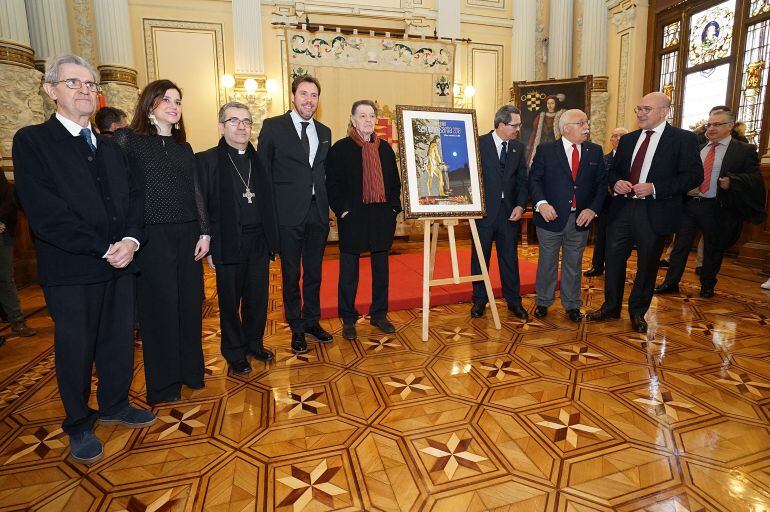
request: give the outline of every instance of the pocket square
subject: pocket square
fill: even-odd
[[[596,166],[594,165],[598,165],[598,162],[589,162],[589,165]]]

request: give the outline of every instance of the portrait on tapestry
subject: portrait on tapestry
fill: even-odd
[[[584,76],[573,79],[551,80],[536,82],[515,82],[511,90],[511,102],[521,109],[521,120],[522,124],[519,139],[527,147],[527,164],[531,165],[535,155],[537,146],[543,143],[560,139],[559,120],[562,114],[569,109],[579,109],[585,112],[590,117],[590,100],[592,84],[592,76]]]
[[[403,202],[406,218],[435,217],[448,217],[455,218],[484,216],[485,210],[477,141],[477,124],[474,110],[396,105],[396,113],[402,180]]]

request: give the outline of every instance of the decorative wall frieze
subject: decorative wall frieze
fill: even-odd
[[[136,85],[130,85],[125,83],[115,82],[110,82],[102,84],[102,92],[105,98],[107,106],[118,108],[126,112],[129,122],[132,118],[140,92]]]
[[[616,27],[617,32],[621,32],[634,27],[636,18],[638,1],[623,0],[623,1],[614,3],[611,7],[608,4],[609,10],[610,20]]]
[[[130,68],[118,66],[99,66],[98,68],[100,76],[100,82],[104,83],[107,82],[114,82],[132,86],[136,88],[137,86],[137,74],[136,70]]]
[[[71,2],[74,25],[74,33],[72,34],[74,51],[92,65],[99,61],[95,42],[96,32],[94,28],[92,4],[91,0],[70,0]]]
[[[11,147],[14,134],[21,128],[28,125],[40,123],[46,118],[44,104],[40,94],[42,74],[33,67],[0,63],[0,88],[3,92],[0,96],[0,167],[11,167]]]

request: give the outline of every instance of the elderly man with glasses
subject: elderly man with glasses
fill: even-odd
[[[670,109],[670,100],[664,93],[654,92],[643,97],[639,105],[635,108],[639,129],[621,138],[609,174],[609,185],[614,195],[608,214],[608,226],[606,250],[605,300],[600,309],[585,316],[588,321],[601,321],[620,318],[626,275],[627,260],[635,244],[637,251],[637,269],[632,290],[628,300],[628,307],[632,330],[646,333],[648,326],[645,315],[651,304],[657,271],[666,235],[674,232],[682,218],[683,196],[703,181],[703,168],[698,152],[697,137],[691,132],[674,127],[666,122]]]
[[[19,130],[14,137],[13,149],[16,189],[34,237],[38,266],[38,282],[42,288],[47,306],[54,323],[54,349],[58,388],[66,415],[61,428],[69,435],[72,460],[91,465],[103,456],[103,446],[92,430],[96,422],[137,428],[152,425],[156,420],[154,413],[130,407],[128,395],[133,375],[134,351],[133,337],[135,280],[138,269],[133,260],[142,238],[142,193],[132,178],[126,156],[114,142],[94,134],[89,120],[96,107],[99,88],[93,69],[80,56],[64,55],[47,60],[42,89],[56,104],[56,113],[46,122]],[[99,411],[91,410],[89,403],[94,362],[99,379],[97,394]]]
[[[262,165],[250,140],[253,122],[250,110],[245,104],[233,101],[222,106],[219,111],[219,131],[222,136],[217,146],[198,154],[201,187],[207,203],[212,233],[211,253],[207,258],[208,265],[215,270],[220,314],[221,351],[233,374],[247,374],[253,371],[247,356],[263,362],[274,360],[274,354],[262,344],[267,319],[270,257],[279,251],[278,231],[270,176]]]
[[[536,285],[537,300],[534,315],[539,318],[546,317],[549,307],[554,301],[560,250],[562,255],[560,298],[568,318],[577,324],[582,320],[581,303],[581,267],[582,257],[588,238],[588,229],[591,223],[600,213],[606,196],[607,177],[602,148],[588,140],[590,129],[586,114],[578,109],[565,111],[559,121],[560,139],[542,144],[538,147],[530,170],[529,183],[530,196],[535,207],[535,221],[539,246],[539,252]]]

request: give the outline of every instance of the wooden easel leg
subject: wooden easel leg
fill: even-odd
[[[452,219],[445,221],[445,226],[447,226],[451,260],[454,283],[459,285],[460,281],[458,262],[456,243],[455,238],[454,227],[457,223],[456,219]]]
[[[439,223],[435,221],[432,225],[432,233],[430,247],[430,279],[432,280],[434,276],[435,263],[437,250],[437,246],[439,234]]]
[[[430,283],[432,276],[432,262],[435,256],[435,246],[431,242],[431,220],[424,220],[424,253],[423,280],[422,339],[424,342],[428,341],[429,316],[430,308]]]
[[[501,325],[497,308],[488,272],[476,226],[475,219],[469,219],[469,222],[473,240],[483,279],[492,314],[494,325],[497,330],[501,330]]]

